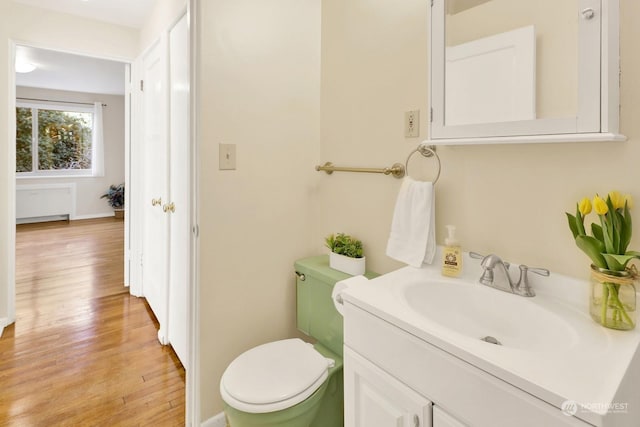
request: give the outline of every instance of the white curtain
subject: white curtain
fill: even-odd
[[[93,176],[104,176],[104,151],[103,128],[103,107],[102,102],[96,102],[94,105],[94,120],[92,138],[93,138],[92,155],[92,170]]]

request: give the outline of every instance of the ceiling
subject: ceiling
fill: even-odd
[[[80,16],[119,25],[135,28],[141,28],[157,0],[48,0],[13,0],[14,2]]]
[[[18,46],[16,52],[16,62],[27,62],[37,66],[36,70],[27,74],[16,73],[16,85],[21,86],[34,87],[81,92],[124,95],[125,65],[119,62],[104,60],[31,47]],[[144,24],[157,0],[13,0],[14,2],[70,14],[113,24],[139,29]]]
[[[27,62],[38,66],[35,70],[29,73],[16,73],[16,86],[22,86],[81,92],[120,95],[124,95],[125,87],[125,63],[99,59],[49,50],[22,46],[16,46],[16,62]]]

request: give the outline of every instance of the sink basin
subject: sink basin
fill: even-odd
[[[577,341],[577,333],[571,324],[558,314],[540,303],[540,297],[526,298],[475,283],[441,280],[436,279],[428,282],[408,282],[403,288],[402,296],[410,309],[420,316],[449,330],[474,340],[484,339],[486,346],[496,346],[495,339],[505,348],[509,348],[539,352],[556,351],[574,346]]]

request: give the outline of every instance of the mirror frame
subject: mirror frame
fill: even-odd
[[[430,119],[429,138],[425,143],[436,145],[447,145],[586,141],[623,141],[627,138],[619,134],[619,0],[579,0],[580,11],[591,7],[595,12],[594,18],[579,20],[578,89],[578,111],[576,117],[562,118],[549,118],[508,122],[446,126],[445,121],[445,36],[446,0],[432,0],[428,20],[431,25],[430,50],[429,58],[430,62],[429,97]]]

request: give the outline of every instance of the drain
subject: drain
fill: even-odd
[[[491,336],[486,336],[482,338],[479,339],[481,340],[488,343],[496,345],[502,345],[495,337]]]

